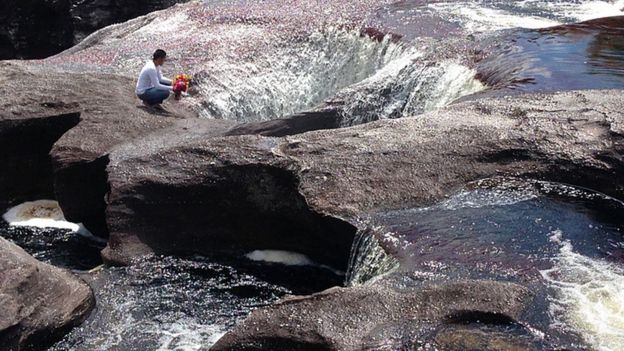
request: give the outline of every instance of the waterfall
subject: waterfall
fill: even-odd
[[[374,229],[370,229],[359,230],[354,240],[350,254],[349,265],[346,276],[346,286],[352,286],[362,285],[381,275],[398,268],[399,262],[382,248],[374,233]]]
[[[556,230],[551,233],[550,239],[560,245],[560,252],[554,259],[554,267],[541,272],[543,277],[556,294],[552,301],[550,313],[560,327],[580,332],[584,339],[597,350],[612,351],[621,350],[624,346],[624,270],[620,265],[604,260],[587,257],[575,251],[571,241],[562,239],[564,233],[560,230]]]
[[[392,42],[388,37],[381,41],[376,41],[355,31],[333,28],[312,33],[309,37],[293,42],[275,43],[275,49],[258,57],[252,57],[245,61],[221,62],[219,66],[202,73],[197,77],[200,93],[203,99],[200,110],[202,117],[234,120],[245,122],[273,119],[310,109],[321,103],[340,89],[367,78],[403,52],[402,45]]]
[[[446,60],[435,62],[425,58],[425,53],[413,50],[390,63],[371,77],[338,93],[336,97],[336,101],[341,101],[342,105],[338,107],[342,115],[342,126],[351,126],[387,118],[398,118],[412,116],[440,108],[463,96],[469,95],[484,89],[484,85],[475,79],[475,71],[452,60]]]
[[[243,62],[222,62],[219,66],[199,74],[197,78],[201,99],[200,113],[202,117],[233,120],[244,122],[268,120],[317,108],[324,102],[339,109],[343,117],[343,126],[349,126],[383,118],[394,118],[414,115],[441,107],[460,97],[485,89],[475,77],[475,71],[452,60],[434,61],[435,48],[416,49],[407,43],[392,41],[388,35],[381,41],[375,40],[356,31],[332,28],[315,32],[308,37],[294,42],[276,43],[276,49],[259,57],[255,57]]]

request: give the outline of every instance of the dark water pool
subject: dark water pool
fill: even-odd
[[[100,251],[102,244],[67,230],[51,228],[15,227],[3,223],[0,227],[0,235],[16,243],[39,260],[60,267],[70,269],[80,276],[92,287],[96,297],[96,308],[84,323],[71,331],[60,341],[51,347],[49,351],[89,351],[98,350],[117,351],[140,350],[208,350],[224,333],[249,314],[253,309],[270,304],[286,294],[307,294],[341,284],[344,278],[325,268],[314,266],[292,266],[251,261],[241,257],[204,257],[198,256],[183,258],[155,256],[138,260],[130,267],[101,267]]]
[[[377,215],[373,221],[384,229],[378,235],[382,244],[398,257],[399,267],[384,281],[398,289],[409,289],[425,282],[470,279],[487,279],[517,282],[529,288],[534,293],[534,301],[523,317],[522,324],[540,339],[545,334],[550,344],[571,350],[623,350],[624,343],[624,205],[619,201],[597,193],[560,184],[503,179],[494,179],[475,184],[440,203],[429,207],[400,210]]]
[[[552,91],[586,89],[608,89],[624,87],[624,17],[613,17],[583,23],[536,30],[515,30],[506,35],[502,45],[492,50],[492,54],[478,65],[478,77],[492,87],[510,89],[518,91]]]
[[[566,186],[540,182],[528,183],[502,181],[498,184],[479,187],[456,194],[444,202],[430,207],[404,210],[381,214],[375,219],[389,231],[388,236],[393,238],[392,250],[400,257],[402,267],[412,270],[416,269],[457,278],[485,278],[530,280],[539,279],[541,270],[551,267],[553,258],[560,254],[562,242],[568,241],[572,243],[576,252],[588,257],[624,264],[624,206],[618,201],[599,194]]]
[[[88,270],[94,268],[102,263],[100,251],[104,246],[103,242],[98,242],[64,229],[10,226],[0,218],[0,236],[12,241],[34,257],[39,260],[60,267],[76,270]]]

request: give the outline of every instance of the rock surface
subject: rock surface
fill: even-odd
[[[76,74],[56,72],[42,72],[32,65],[13,62],[2,62],[0,66],[2,73],[0,95],[7,97],[0,106],[0,135],[6,135],[2,142],[8,146],[0,151],[0,160],[17,160],[16,167],[3,167],[0,171],[0,179],[7,180],[6,186],[14,192],[2,193],[0,202],[11,203],[22,200],[31,199],[54,192],[68,220],[86,225],[93,233],[103,236],[108,235],[104,219],[104,196],[108,190],[105,171],[108,153],[116,146],[164,128],[172,128],[171,133],[177,133],[188,127],[181,122],[187,117],[202,123],[191,110],[173,103],[164,104],[170,113],[166,115],[159,115],[144,108],[134,94],[134,80],[119,76],[103,74]],[[19,81],[22,89],[16,92],[8,82]],[[32,144],[23,145],[23,140],[29,140]]]
[[[321,262],[344,270],[358,218],[372,212],[428,204],[440,199],[470,182],[495,176],[532,177],[589,187],[617,197],[622,195],[624,189],[616,174],[622,170],[622,92],[587,91],[513,97],[467,102],[413,118],[381,121],[351,128],[318,131],[282,138],[255,136],[171,140],[166,133],[160,134],[161,142],[151,142],[151,146],[117,150],[111,154],[108,170],[111,189],[106,214],[112,237],[104,256],[112,262],[127,263],[135,256],[153,252],[187,252],[206,253],[223,250],[237,252],[253,249],[276,249],[300,251]]]
[[[22,350],[39,349],[48,345],[85,319],[95,304],[93,293],[87,284],[67,271],[44,264],[36,260],[20,248],[4,239],[0,238],[0,301],[2,308],[0,315],[0,349],[13,351]]]
[[[214,351],[225,350],[324,350],[413,349],[427,345],[443,350],[464,349],[462,343],[469,342],[476,345],[478,350],[538,350],[541,343],[537,338],[510,331],[512,325],[523,329],[519,321],[532,301],[532,295],[525,287],[511,283],[484,281],[461,281],[461,282],[426,285],[420,289],[408,292],[399,292],[377,285],[349,288],[334,288],[311,296],[287,298],[269,307],[254,311],[246,320],[224,336],[210,349]],[[454,328],[463,330],[470,338],[449,330]],[[492,344],[507,345],[503,347],[488,347],[487,342]],[[500,333],[507,328],[507,333]]]

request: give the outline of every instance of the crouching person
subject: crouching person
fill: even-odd
[[[153,59],[147,62],[141,71],[137,82],[136,91],[137,96],[141,99],[146,106],[150,107],[154,107],[158,109],[163,109],[160,105],[163,101],[169,97],[172,91],[172,81],[162,76],[161,67],[166,61],[167,57],[165,50],[157,49],[153,55]]]

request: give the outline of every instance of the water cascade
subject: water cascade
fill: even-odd
[[[548,319],[548,330],[540,330],[550,335],[558,335],[562,348],[570,347],[578,342],[573,335],[579,335],[592,349],[615,351],[624,348],[624,296],[622,292],[624,285],[624,239],[622,232],[623,203],[600,193],[556,183],[495,178],[476,183],[434,206],[381,213],[373,221],[382,225],[392,238],[384,239],[384,245],[396,255],[399,264],[392,276],[397,276],[397,286],[402,287],[407,283],[417,285],[425,281],[440,281],[468,279],[487,279],[521,281],[532,288],[536,295],[535,310],[527,316],[526,326]],[[368,249],[357,257],[357,262],[366,262],[367,269],[356,269],[356,273],[367,272],[379,266],[380,256],[377,251]],[[357,282],[360,274],[351,279]]]
[[[352,125],[382,118],[394,118],[417,114],[441,107],[462,96],[477,92],[485,87],[474,78],[476,72],[452,60],[436,62],[424,57],[432,54],[430,49],[416,50],[409,43],[395,42],[389,34],[380,42],[358,32],[336,29],[328,29],[294,43],[286,43],[275,52],[254,58],[253,62],[225,64],[198,76],[202,100],[200,110],[203,117],[235,120],[245,122],[274,119],[298,112],[312,110],[327,100],[332,106],[337,101],[346,101],[347,106],[336,106],[343,116],[343,125]]]
[[[346,286],[355,286],[367,283],[375,278],[391,271],[399,266],[399,261],[392,256],[387,254],[374,233],[374,229],[359,230],[354,241],[350,256],[349,266],[346,276]]]

